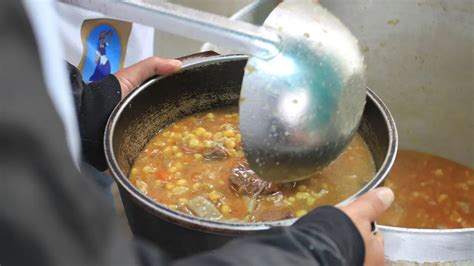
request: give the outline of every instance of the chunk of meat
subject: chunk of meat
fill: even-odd
[[[293,217],[293,215],[290,209],[286,207],[282,206],[260,206],[254,213],[254,217],[255,221],[273,221],[291,218]]]
[[[279,186],[270,182],[264,180],[259,177],[255,172],[248,168],[247,164],[240,164],[232,170],[230,177],[230,182],[233,189],[239,193],[245,194],[255,198],[259,195],[264,195],[271,194],[279,190]]]
[[[205,159],[212,160],[219,160],[226,159],[227,157],[227,153],[225,150],[225,148],[219,145],[216,146],[207,150],[203,152],[203,156]]]

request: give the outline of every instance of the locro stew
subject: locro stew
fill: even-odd
[[[206,219],[233,222],[257,222],[278,220],[302,216],[314,208],[324,205],[333,205],[347,198],[357,192],[374,176],[375,168],[371,153],[361,135],[356,135],[346,150],[329,166],[320,173],[301,181],[282,184],[271,183],[261,179],[248,167],[241,144],[241,136],[239,132],[239,116],[235,107],[225,107],[191,115],[171,124],[162,130],[148,142],[135,161],[129,176],[132,183],[143,193],[171,209]]]
[[[467,167],[446,159],[426,153],[408,150],[401,150],[398,154],[393,169],[384,184],[389,187],[395,192],[395,201],[389,210],[383,214],[379,222],[385,225],[414,228],[445,229],[463,228],[474,227],[474,171]]]

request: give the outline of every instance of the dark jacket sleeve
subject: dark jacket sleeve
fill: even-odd
[[[76,108],[80,131],[82,148],[82,156],[85,161],[101,171],[106,170],[107,168],[103,146],[103,140],[105,128],[108,118],[114,108],[121,99],[121,95],[120,84],[114,75],[110,75],[100,81],[92,82],[87,84],[83,81],[79,70],[71,64],[67,63],[70,81],[73,92]]]
[[[130,240],[120,226],[114,212],[106,202],[103,196],[92,181],[80,174],[72,160],[66,141],[64,127],[49,97],[44,84],[37,50],[31,29],[22,6],[23,1],[7,0],[0,2],[0,76],[2,83],[0,94],[0,265],[137,265],[136,254]]]
[[[194,265],[256,265],[260,266],[293,265],[307,266],[312,265],[363,265],[365,253],[363,241],[352,220],[336,207],[320,207],[304,217],[291,227],[275,228],[252,237],[244,237],[233,241],[215,251],[175,262],[175,266]]]

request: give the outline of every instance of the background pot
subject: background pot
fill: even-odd
[[[474,145],[472,141],[474,134],[474,115],[473,111],[474,87],[474,56],[472,48],[474,44],[474,6],[472,0],[430,0],[408,1],[379,0],[375,1],[359,0],[320,0],[321,4],[338,17],[353,33],[359,41],[366,58],[368,69],[368,83],[385,101],[394,115],[400,137],[400,148],[407,148],[439,155],[474,168]],[[406,261],[417,262],[452,262],[459,265],[474,265],[474,228],[450,230],[407,229],[394,227],[380,226],[385,239],[385,254],[389,261],[403,261],[403,265],[407,265]],[[234,15],[233,19],[239,19],[260,25],[277,1],[267,0],[251,4]],[[203,49],[214,49],[208,43]],[[227,53],[220,49],[215,49],[222,53]]]
[[[172,122],[187,115],[220,106],[237,105],[243,74],[243,70],[247,57],[243,55],[232,55],[230,56],[215,56],[184,64],[182,71],[173,75],[154,78],[146,82],[123,100],[112,113],[106,129],[105,146],[108,164],[117,183],[131,229],[134,234],[156,243],[172,256],[185,256],[193,253],[218,247],[236,235],[260,231],[276,226],[287,226],[292,224],[295,219],[261,223],[222,223],[203,220],[170,210],[142,194],[127,179],[133,161],[149,139],[155,135],[157,131]],[[374,157],[377,173],[370,182],[347,201],[379,185],[386,176],[393,163],[396,154],[397,138],[395,126],[391,115],[377,96],[368,89],[367,102],[359,131],[366,141]]]

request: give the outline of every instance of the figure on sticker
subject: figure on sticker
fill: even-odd
[[[111,73],[111,67],[109,59],[107,57],[106,51],[113,33],[112,31],[101,31],[99,37],[97,44],[97,48],[95,56],[95,60],[96,66],[94,72],[89,79],[89,81],[96,81],[102,79]]]

